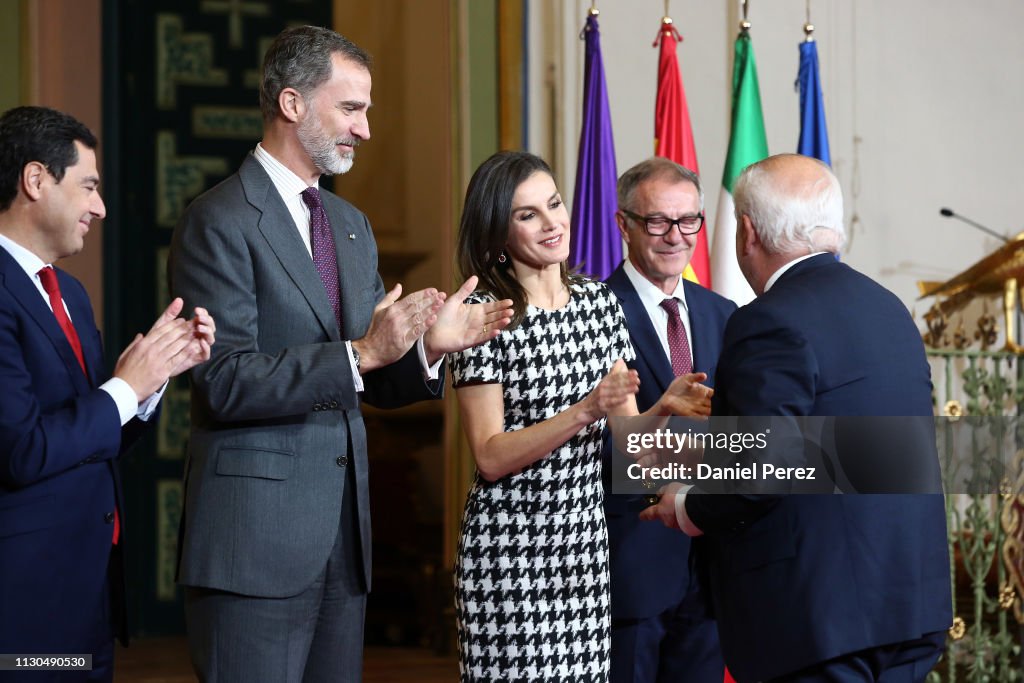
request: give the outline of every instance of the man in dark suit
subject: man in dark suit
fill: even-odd
[[[363,617],[370,580],[370,531],[366,433],[360,401],[387,408],[441,396],[443,385],[442,355],[493,338],[511,319],[510,301],[470,306],[462,303],[477,281],[472,277],[452,298],[429,288],[400,299],[401,285],[386,293],[377,271],[377,251],[368,219],[352,205],[316,185],[320,176],[347,172],[358,143],[369,138],[370,75],[368,54],[332,30],[306,26],[285,30],[270,46],[264,60],[260,98],[264,119],[264,138],[235,174],[197,199],[185,212],[173,236],[169,268],[172,290],[189,301],[206,301],[219,320],[219,341],[210,363],[193,373],[192,428],[186,470],[179,580],[186,588],[186,621],[193,664],[203,681],[360,681],[362,676]]]
[[[214,332],[212,319],[200,308],[192,322],[178,318],[183,302],[177,298],[145,336],[138,335],[120,356],[111,377],[105,371],[101,341],[87,293],[78,280],[49,264],[81,251],[90,222],[105,215],[96,165],[96,138],[82,123],[63,113],[43,107],[17,107],[0,116],[0,450],[0,652],[8,654],[92,654],[92,671],[0,673],[0,680],[112,681],[113,636],[126,640],[122,562],[124,516],[117,459],[153,415],[167,380],[209,357]]]
[[[639,163],[623,174],[618,181],[617,225],[628,246],[628,258],[605,280],[622,305],[636,357],[628,366],[638,372],[641,382],[637,398],[638,410],[645,411],[655,404],[676,376],[697,371],[714,377],[726,321],[736,308],[733,302],[681,277],[691,258],[697,235],[704,222],[702,187],[698,175],[668,159],[657,157]],[[658,681],[691,681],[695,683],[722,683],[724,667],[714,623],[706,613],[695,576],[689,573],[690,538],[659,526],[642,523],[637,515],[650,503],[647,496],[613,493],[612,474],[615,456],[608,440],[605,450],[605,509],[609,528],[612,616],[611,680],[615,683],[654,683]]]
[[[951,616],[950,579],[943,497],[939,495],[699,495],[699,488],[664,499],[643,514],[701,538],[694,544],[706,566],[725,660],[738,681],[922,681],[941,653]],[[734,187],[738,226],[736,249],[741,270],[759,298],[734,313],[727,326],[716,378],[713,414],[744,416],[823,416],[845,424],[859,417],[907,416],[908,427],[932,416],[930,373],[921,338],[904,306],[893,294],[834,258],[844,242],[842,198],[837,179],[824,163],[797,155],[778,155],[746,168]],[[912,447],[893,454],[927,470],[937,464],[933,430]],[[840,439],[835,442],[837,462],[852,464],[873,454]]]

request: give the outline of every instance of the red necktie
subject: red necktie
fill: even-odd
[[[668,314],[667,334],[670,352],[670,356],[673,372],[676,377],[691,373],[693,369],[691,352],[685,329],[681,320],[678,304],[676,298],[669,298],[662,301],[660,305]]]
[[[56,273],[52,267],[48,266],[38,272],[44,289],[48,296],[54,314],[58,322],[78,360],[83,372],[88,376],[80,341],[76,331],[65,310]],[[118,510],[115,505],[113,522],[112,543],[116,546],[119,539],[120,527]]]
[[[80,364],[82,371],[87,374],[84,358],[79,338],[65,310],[56,273],[51,266],[47,266],[38,272],[44,289],[48,295],[51,306],[58,323],[65,335]]]

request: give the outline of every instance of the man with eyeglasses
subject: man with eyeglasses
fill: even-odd
[[[629,256],[605,281],[621,302],[637,358],[628,365],[639,373],[642,382],[636,400],[640,410],[649,409],[677,375],[701,371],[714,378],[726,321],[736,308],[734,303],[682,277],[704,222],[702,186],[697,174],[663,157],[646,159],[625,172],[619,179],[617,223]],[[638,514],[651,503],[647,495],[613,495],[611,486],[612,454],[610,445],[605,444],[605,507],[609,532],[612,611],[611,679],[612,683],[651,683],[664,680],[716,683],[722,682],[724,666],[714,621],[708,617],[694,576],[689,571],[690,540],[659,525],[643,524]]]

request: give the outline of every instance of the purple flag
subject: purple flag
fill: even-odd
[[[621,240],[614,217],[617,209],[616,188],[617,177],[614,145],[597,18],[592,14],[587,19],[583,33],[585,42],[585,63],[583,115],[572,216],[570,265],[581,265],[581,271],[599,279],[607,278],[622,259]]]

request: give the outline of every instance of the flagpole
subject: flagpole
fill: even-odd
[[[810,0],[806,0],[806,21],[803,29],[805,33],[805,42],[813,42],[815,39],[813,35],[815,26],[811,23],[810,10]]]

